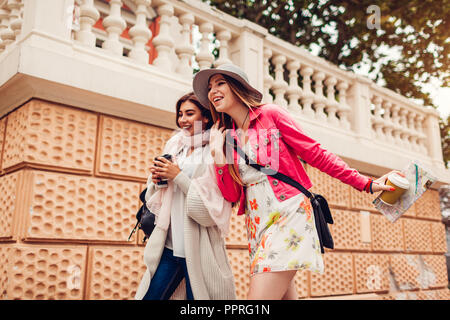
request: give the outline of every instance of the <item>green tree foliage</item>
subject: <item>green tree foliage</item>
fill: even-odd
[[[268,29],[270,33],[293,44],[309,50],[344,69],[355,71],[363,66],[369,73],[369,77],[378,83],[406,97],[416,99],[425,105],[434,106],[429,94],[421,88],[433,78],[445,86],[450,86],[450,40],[450,0],[274,0],[202,0],[219,9],[238,18],[245,18]],[[381,16],[375,16],[376,12],[371,10],[375,5]],[[371,26],[379,20],[379,29]],[[448,145],[444,153],[448,156]]]

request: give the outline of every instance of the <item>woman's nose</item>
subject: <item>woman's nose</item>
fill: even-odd
[[[210,91],[209,92],[210,97],[212,97],[217,91],[218,90],[214,87],[211,87]]]

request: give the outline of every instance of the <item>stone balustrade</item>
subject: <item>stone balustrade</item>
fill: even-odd
[[[377,141],[396,145],[401,148],[415,152],[424,153],[428,153],[426,146],[426,135],[423,126],[423,122],[426,116],[423,111],[412,108],[404,105],[400,105],[394,102],[390,99],[379,94],[374,88],[371,98],[371,102],[373,107],[371,119],[373,134]]]
[[[218,23],[217,17],[206,14],[193,14],[190,6],[178,1],[137,0],[133,1],[112,0],[108,3],[104,1],[84,0],[77,0],[74,5],[80,9],[75,11],[77,24],[74,33],[75,40],[89,47],[100,46],[109,53],[120,56],[124,55],[138,63],[151,64],[161,69],[183,75],[191,78],[194,70],[192,61],[195,55],[195,61],[201,70],[209,67],[213,64],[217,66],[230,61],[228,54],[228,40],[239,35],[239,30],[231,23]],[[217,60],[211,52],[212,37],[213,32],[220,44],[220,54]],[[148,27],[156,16],[160,17],[159,34],[153,35]],[[198,52],[195,54],[194,44],[191,39],[194,28],[201,35]],[[157,58],[149,62],[149,45],[154,46],[157,53]],[[104,31],[94,26],[101,18]],[[123,35],[124,29],[129,29],[129,39]],[[205,9],[205,5],[201,3],[194,3],[200,8]]]
[[[23,0],[2,0],[0,3],[0,53],[5,50],[8,46],[12,45],[21,32],[22,23],[23,19],[22,17],[23,11]]]
[[[36,22],[26,26],[23,33],[22,25],[50,5],[51,0],[32,5],[23,0],[2,0],[0,4],[0,65],[14,46],[26,40],[30,33],[52,35],[67,42],[84,55],[102,56],[115,64],[120,63],[139,70],[156,78],[161,74],[177,81],[178,85],[189,90],[192,76],[196,71],[230,62],[240,65],[247,73],[252,84],[264,93],[264,102],[272,102],[285,108],[321,141],[321,134],[332,136],[337,133],[351,141],[373,146],[371,152],[392,149],[410,159],[415,158],[443,170],[443,163],[440,146],[437,112],[420,106],[400,95],[377,85],[370,80],[349,72],[269,34],[267,30],[249,21],[235,18],[212,8],[198,0],[63,0],[47,19],[51,22]],[[169,111],[176,98],[163,96],[151,101],[138,103],[156,106],[164,104]],[[344,151],[342,156],[354,159],[354,153]],[[131,96],[116,96],[128,102],[135,99]],[[69,27],[63,28],[60,21],[70,20]],[[110,89],[105,89],[101,94],[110,95]],[[90,86],[87,90],[96,91],[95,86]],[[388,163],[376,163],[384,168]],[[400,161],[395,164],[399,168]]]
[[[277,104],[286,108],[293,114],[337,128],[344,130],[351,130],[351,113],[352,109],[347,102],[348,91],[350,84],[354,82],[356,76],[330,65],[321,59],[314,57],[306,51],[292,45],[288,45],[273,36],[266,36],[264,51],[264,85],[265,101]],[[269,72],[272,68],[276,72],[273,78]]]

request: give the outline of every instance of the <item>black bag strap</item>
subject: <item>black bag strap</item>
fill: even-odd
[[[257,163],[250,159],[247,155],[238,145],[236,139],[232,139],[234,148],[241,157],[245,159],[245,164],[249,165],[263,173],[269,175],[294,187],[301,191],[305,195],[311,200],[313,199],[314,195],[305,188],[299,183],[288,176],[276,171],[272,169],[268,165],[264,166]],[[231,141],[230,135],[226,141]],[[229,130],[226,134],[229,135]]]

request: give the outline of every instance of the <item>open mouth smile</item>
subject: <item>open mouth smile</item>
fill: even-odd
[[[216,103],[222,100],[224,98],[222,97],[214,97],[213,99],[213,103]]]

